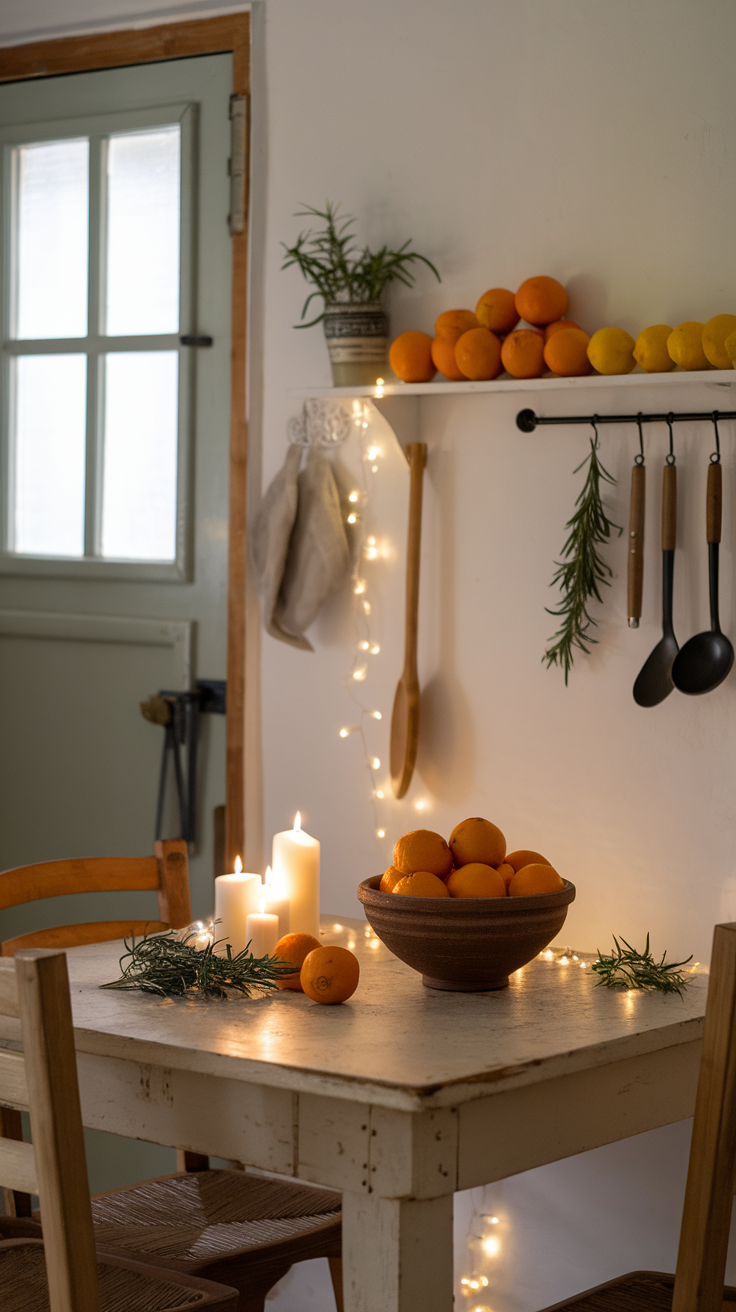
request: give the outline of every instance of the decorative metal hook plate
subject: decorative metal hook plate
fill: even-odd
[[[351,429],[351,415],[343,403],[329,399],[311,399],[304,401],[301,416],[291,418],[288,422],[287,429],[289,443],[307,447],[316,446],[326,449],[333,449],[342,444],[348,437]]]

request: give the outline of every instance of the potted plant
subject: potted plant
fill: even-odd
[[[310,327],[322,321],[330,357],[334,386],[370,385],[387,370],[388,318],[382,303],[385,290],[391,282],[399,281],[409,288],[415,283],[413,262],[422,261],[440,281],[440,276],[429,258],[407,249],[411,241],[407,241],[396,251],[384,246],[374,253],[366,246],[359,250],[352,229],[355,217],[339,215],[339,206],[327,202],[324,212],[307,205],[295,217],[312,217],[324,220],[324,227],[313,233],[311,229],[300,234],[293,246],[283,244],[286,255],[282,269],[298,265],[305,279],[315,287],[305,302],[301,316],[303,321],[312,301],[317,296],[323,299],[322,314],[296,327]]]

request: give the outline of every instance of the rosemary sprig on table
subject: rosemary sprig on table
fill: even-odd
[[[591,966],[592,971],[599,975],[598,984],[611,988],[631,990],[659,990],[666,993],[674,992],[682,996],[682,989],[693,982],[680,968],[692,961],[692,955],[682,962],[666,962],[666,951],[657,962],[650,951],[649,933],[647,936],[644,952],[640,953],[622,938],[621,942],[614,936],[615,951],[607,956],[600,953]]]
[[[197,995],[212,998],[226,999],[230,988],[248,997],[253,989],[275,990],[279,978],[294,971],[293,965],[285,964],[275,957],[255,958],[246,948],[234,957],[228,942],[225,956],[215,953],[219,940],[198,951],[190,942],[193,934],[181,941],[176,930],[164,934],[146,935],[140,940],[125,940],[126,952],[120,959],[121,978],[99,987],[109,989],[137,989],[162,996],[180,997]]]
[[[611,569],[596,549],[609,540],[612,528],[622,529],[607,518],[601,499],[600,487],[601,479],[615,486],[616,481],[602,465],[598,457],[597,438],[590,438],[590,455],[572,472],[576,473],[587,464],[588,469],[584,486],[575,503],[576,509],[565,527],[570,531],[562,550],[563,561],[557,562],[557,569],[550,586],[560,585],[563,600],[557,609],[546,608],[549,614],[562,618],[561,626],[551,639],[552,644],[543,657],[549,669],[553,664],[563,667],[566,686],[574,660],[574,647],[589,655],[589,644],[598,641],[589,634],[589,627],[598,623],[589,613],[588,606],[591,597],[602,603],[600,584],[610,585]]]

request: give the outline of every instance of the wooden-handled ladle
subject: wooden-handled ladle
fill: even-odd
[[[390,739],[390,769],[393,792],[397,798],[402,798],[408,790],[415,766],[419,733],[419,712],[420,694],[417,669],[417,646],[423,474],[426,458],[426,445],[422,443],[407,444],[406,453],[410,468],[410,493],[407,556],[405,633],[405,655],[403,672],[397,687],[393,706]]]

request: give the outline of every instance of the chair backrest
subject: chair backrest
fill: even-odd
[[[51,1312],[99,1312],[100,1305],[94,1239],[77,1076],[67,964],[65,953],[22,949],[13,960],[0,960],[0,1014],[20,1017],[24,1053],[0,1049],[0,1101],[29,1107],[33,1144],[0,1138],[0,1184],[39,1196]]]
[[[32,901],[71,893],[134,890],[157,890],[160,920],[156,921],[133,920],[92,922],[45,929],[6,940],[0,946],[1,956],[12,956],[22,947],[60,948],[113,940],[172,927],[180,929],[192,921],[187,844],[183,839],[156,841],[154,856],[135,858],[84,858],[50,861],[7,870],[0,873],[0,910]]]
[[[672,1312],[721,1312],[736,1167],[736,923],[715,926],[706,1010],[703,1048],[698,1085],[672,1308]]]

